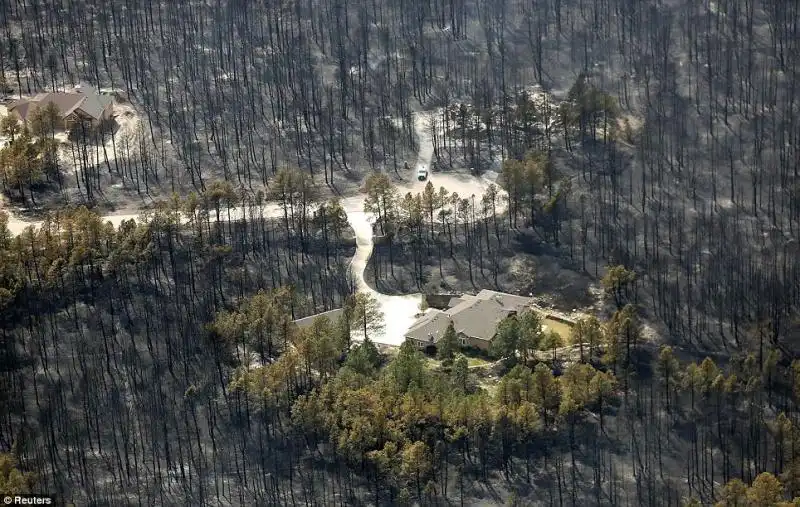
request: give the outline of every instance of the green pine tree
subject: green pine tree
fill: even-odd
[[[459,346],[453,321],[451,320],[441,339],[437,344],[437,358],[441,360],[444,364],[448,365],[452,363],[456,351],[458,350]]]

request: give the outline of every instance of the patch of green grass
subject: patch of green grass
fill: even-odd
[[[492,362],[485,359],[481,357],[473,356],[464,356],[468,358],[467,359],[469,367],[480,367],[487,366],[492,364]]]
[[[457,359],[460,355],[464,355],[467,359],[469,369],[470,368],[477,368],[490,366],[493,362],[482,357],[463,354],[457,354],[454,359]],[[442,362],[434,357],[424,356],[424,364],[427,369],[432,370],[449,370],[452,364],[446,367]]]
[[[565,344],[570,342],[569,341],[571,333],[571,326],[562,322],[555,320],[547,318],[543,318],[542,325],[547,327],[548,330],[552,330],[559,334]]]
[[[432,357],[427,356],[423,356],[424,363],[425,367],[431,370],[436,370],[441,369],[442,365],[441,361]]]

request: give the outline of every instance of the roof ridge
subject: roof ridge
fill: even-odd
[[[86,100],[86,96],[83,96],[70,108],[66,111],[62,113],[62,116],[66,117],[77,109],[82,105],[83,105]],[[77,95],[81,95],[79,94],[74,94]]]

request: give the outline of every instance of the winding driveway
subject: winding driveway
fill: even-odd
[[[380,293],[368,286],[364,280],[364,272],[373,248],[372,237],[372,227],[370,217],[363,211],[364,195],[356,195],[341,199],[341,203],[354,230],[357,244],[356,252],[351,262],[351,268],[354,274],[358,291],[368,292],[376,298],[385,316],[385,329],[380,332],[371,332],[370,337],[374,342],[389,345],[400,345],[404,340],[404,335],[416,318],[422,298],[422,294],[391,296]],[[429,168],[434,152],[431,133],[428,126],[431,113],[416,113],[413,121],[419,144],[419,149],[417,166],[410,168],[405,181],[396,186],[401,194],[422,192],[428,181],[417,181],[416,177],[417,167],[424,165]],[[479,198],[493,181],[487,178],[478,178],[470,175],[430,173],[429,179],[437,189],[442,186],[450,192],[457,192],[462,198],[474,195]],[[13,235],[18,235],[30,226],[38,227],[42,222],[24,221],[9,213],[8,228]],[[117,227],[125,220],[139,220],[139,214],[122,213],[118,214],[111,213],[102,217]],[[275,204],[268,204],[263,207],[265,216],[278,217],[283,216],[283,209]],[[230,212],[231,219],[241,218],[245,210],[241,208],[232,208]]]

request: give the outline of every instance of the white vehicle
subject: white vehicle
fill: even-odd
[[[427,179],[428,175],[428,170],[426,166],[422,165],[418,167],[417,176],[417,177],[419,181],[423,181]]]

